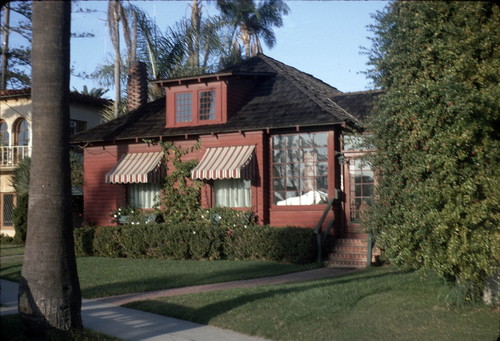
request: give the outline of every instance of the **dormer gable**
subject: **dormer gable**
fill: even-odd
[[[227,122],[227,81],[224,75],[205,75],[197,77],[188,77],[169,80],[155,81],[158,85],[165,88],[166,100],[166,128],[193,126],[202,125],[219,124]]]
[[[257,81],[263,77],[268,77],[272,74],[254,73],[221,73],[217,74],[212,74],[174,79],[154,81],[159,86],[164,87],[166,96],[166,128],[222,124],[226,123],[232,114],[238,110],[254,87]]]

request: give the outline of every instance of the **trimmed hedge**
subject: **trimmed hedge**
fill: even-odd
[[[230,228],[226,226],[214,224],[203,224],[199,226],[194,226],[189,223],[174,225],[156,224],[110,226],[98,227],[83,227],[74,230],[76,255],[83,256],[176,259],[215,260],[219,259],[240,260],[260,260],[301,264],[313,263],[315,255],[315,236],[312,229],[293,227],[287,227],[281,228],[268,226],[252,225],[234,226]]]

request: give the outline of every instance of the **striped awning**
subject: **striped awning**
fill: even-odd
[[[234,178],[251,179],[253,178],[255,166],[253,160],[254,145],[247,145],[245,146],[236,146],[226,147],[208,148],[196,168],[192,170],[192,179],[225,179]]]
[[[105,176],[105,182],[115,184],[138,183],[159,183],[163,175],[162,164],[163,152],[152,152],[150,153],[133,153],[125,154],[119,161]]]

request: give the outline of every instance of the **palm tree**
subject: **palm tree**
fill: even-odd
[[[25,252],[19,288],[19,316],[29,332],[35,334],[44,333],[53,328],[66,331],[72,329],[82,328],[81,309],[81,296],[75,260],[71,211],[71,197],[69,147],[69,90],[70,60],[69,55],[70,37],[71,3],[64,1],[34,1],[33,7],[32,91],[33,113],[33,147],[29,193],[28,228]]]
[[[265,44],[270,48],[274,47],[276,40],[273,27],[281,27],[283,24],[282,15],[287,15],[289,12],[289,8],[283,0],[267,0],[259,1],[257,5],[254,0],[217,0],[217,5],[223,16],[233,27],[233,50],[238,48],[237,40],[241,41],[244,48],[246,57],[250,57],[262,52],[262,47],[259,39],[263,39]]]

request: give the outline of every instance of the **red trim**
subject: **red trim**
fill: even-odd
[[[202,125],[208,125],[226,123],[227,119],[227,85],[222,81],[215,81],[211,82],[198,84],[192,84],[188,86],[173,86],[166,89],[166,127],[182,127]],[[205,91],[215,91],[215,119],[211,120],[199,120],[199,94]],[[176,95],[181,93],[192,93],[192,116],[191,121],[183,122],[176,122]]]

